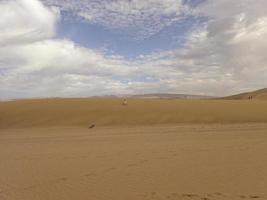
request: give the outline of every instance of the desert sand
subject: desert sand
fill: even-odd
[[[122,106],[122,99],[94,98],[83,99],[53,99],[25,100],[5,102],[0,102],[0,128],[23,128],[61,126],[71,126],[86,127],[93,123],[99,126],[117,126],[140,125],[171,124],[184,123],[236,123],[267,122],[267,101],[259,100],[170,100],[148,99],[128,99],[128,106]]]
[[[4,102],[0,102],[0,200],[82,200],[86,199],[99,200],[163,200],[167,199],[180,200],[230,200],[253,199],[267,199],[267,101],[191,100],[155,100],[133,99],[128,100],[128,106],[121,106],[121,99],[45,99]],[[94,129],[87,128],[94,123]]]

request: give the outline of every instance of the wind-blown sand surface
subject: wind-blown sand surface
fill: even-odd
[[[4,102],[0,102],[0,128],[42,127],[61,126],[73,126],[86,127],[90,124],[94,123],[98,126],[108,126],[164,124],[191,123],[235,123],[258,122],[267,122],[267,101],[231,100],[165,100],[133,99],[128,100],[129,106],[121,106],[122,99],[104,99],[90,98],[88,99],[51,99],[31,100]]]
[[[267,122],[267,102],[261,101],[191,101],[129,100],[129,106],[122,107],[119,100],[102,100],[98,101],[93,99],[67,100],[59,99],[55,100],[40,100],[5,102],[0,104],[0,200],[82,200],[86,199],[99,200],[163,200],[167,199],[180,200],[230,200],[253,199],[267,199],[267,124],[262,122]],[[94,129],[88,129],[88,125],[93,122],[97,125]]]

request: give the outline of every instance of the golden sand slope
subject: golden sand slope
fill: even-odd
[[[263,89],[251,92],[244,93],[231,96],[223,98],[223,99],[234,100],[242,100],[249,99],[249,97],[252,97],[252,99],[261,100],[267,100],[267,88]]]
[[[195,100],[156,100],[132,99],[128,100],[129,106],[122,106],[120,99],[43,99],[6,102],[0,102],[0,200],[83,200],[87,199],[91,200],[245,200],[267,200],[267,123],[258,123],[267,121],[267,101]],[[97,126],[92,129],[87,128],[92,124]],[[181,124],[185,122],[190,124]]]
[[[29,100],[5,102],[0,102],[0,128],[32,127],[43,126],[41,127],[58,126],[78,126],[87,127],[91,124],[95,124],[98,126],[109,125],[138,125],[161,124],[194,123],[232,123],[255,122],[267,122],[267,101],[239,101],[217,100],[166,100],[132,99],[128,99],[129,106],[121,106],[121,99],[44,99],[40,100]]]
[[[103,127],[92,129],[71,127],[65,128],[5,129],[0,130],[0,200],[154,200],[267,200],[267,125],[261,124],[241,125],[213,125],[163,126],[147,127],[135,126],[130,128],[122,127]]]

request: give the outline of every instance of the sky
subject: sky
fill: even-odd
[[[267,87],[267,0],[261,0],[93,0],[0,0],[0,99],[59,97],[83,97],[105,95],[120,95],[158,93],[169,93],[192,94],[215,96],[223,96]]]

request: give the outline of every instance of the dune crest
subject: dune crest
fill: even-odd
[[[122,106],[122,100],[117,98],[99,98],[77,99],[59,99],[17,100],[19,101],[0,102],[0,128],[46,127],[57,126],[76,126],[87,127],[93,124],[97,126],[118,126],[141,125],[171,124],[186,123],[236,123],[259,122],[267,122],[267,101],[250,101],[208,100],[171,100],[149,99],[128,99],[128,106]]]
[[[243,93],[235,95],[229,96],[221,99],[236,100],[243,100],[247,99],[252,100],[254,99],[259,100],[267,100],[267,88],[263,88],[265,89],[262,89],[250,92]]]

